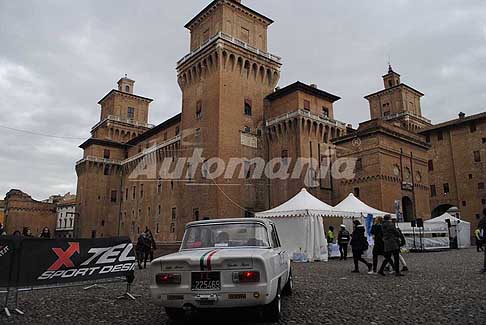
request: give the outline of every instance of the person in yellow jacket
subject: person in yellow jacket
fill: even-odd
[[[474,236],[476,241],[477,251],[478,252],[480,252],[484,250],[482,246],[481,230],[479,228],[475,228],[477,229],[474,232]]]

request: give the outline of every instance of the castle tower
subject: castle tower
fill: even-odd
[[[183,135],[182,150],[183,154],[190,154],[195,147],[203,148],[203,157],[208,159],[217,157],[228,163],[231,158],[245,158],[249,160],[264,156],[264,143],[262,135],[264,120],[264,100],[275,88],[280,76],[280,58],[267,52],[267,32],[272,20],[234,0],[214,0],[185,25],[191,32],[190,52],[177,63],[178,82],[182,91],[183,102],[182,125]],[[201,211],[201,216],[218,217],[238,217],[251,215],[251,211],[266,209],[265,181],[238,177],[245,166],[238,166],[232,177],[220,177],[213,181],[196,176],[194,181],[208,186],[186,186],[183,197],[186,203],[184,215],[191,216],[194,211]],[[187,197],[191,198],[191,206],[187,206]]]
[[[383,75],[384,89],[365,97],[369,101],[370,109],[371,119],[381,119],[387,121],[396,125],[414,132],[431,125],[430,121],[422,116],[421,107],[421,98],[425,95],[417,90],[401,82],[400,78],[400,74],[396,73],[389,64],[388,74]]]
[[[91,137],[79,147],[84,150],[82,159],[76,163],[76,171],[78,178],[77,192],[78,198],[79,228],[81,232],[75,235],[86,237],[114,236],[118,234],[118,221],[120,212],[121,192],[121,180],[123,161],[127,158],[128,150],[126,143],[153,127],[147,124],[149,107],[152,99],[133,94],[134,81],[125,77],[118,80],[118,90],[113,89],[98,102],[101,107],[100,121],[91,129]]]

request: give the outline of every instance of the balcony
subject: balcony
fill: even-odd
[[[405,119],[410,119],[408,118],[412,117],[426,123],[431,124],[431,120],[424,117],[420,115],[407,111],[403,111],[405,112],[396,113],[386,116],[383,117],[383,120],[387,121],[400,118],[405,117]]]
[[[124,123],[136,127],[152,128],[155,126],[151,124],[143,123],[139,122],[132,119],[128,119],[122,118],[118,116],[113,115],[109,115],[109,116],[92,127],[92,131],[99,127],[101,125],[106,122],[110,122],[111,121]]]
[[[93,156],[88,156],[76,162],[76,166],[88,161],[91,162],[102,163],[107,164],[118,165],[122,165],[122,161],[118,160],[109,159],[101,158]]]
[[[315,114],[307,110],[301,109],[295,110],[297,111],[287,113],[273,119],[266,121],[266,126],[269,127],[279,123],[286,120],[298,117],[306,117],[317,122],[323,123],[333,127],[336,127],[342,129],[346,129],[347,124],[336,120],[333,120],[323,115]]]
[[[224,40],[229,42],[235,45],[250,51],[256,54],[276,62],[280,63],[282,58],[272,54],[261,50],[250,45],[240,40],[222,32],[220,32],[215,35],[202,43],[200,47],[197,48],[190,53],[185,56],[177,62],[177,66],[179,66],[186,62],[193,57],[206,48],[211,44],[220,40]]]

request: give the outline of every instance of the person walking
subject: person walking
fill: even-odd
[[[148,241],[150,242],[149,257],[149,261],[152,262],[154,258],[154,253],[156,249],[156,243],[153,235],[151,231],[150,231],[147,227],[145,232],[147,235]]]
[[[389,263],[393,265],[396,276],[403,276],[399,269],[400,263],[399,254],[400,256],[400,235],[394,224],[392,223],[390,215],[384,215],[384,221],[382,225],[384,248],[384,254],[385,258],[378,273],[383,276],[385,275],[384,270],[387,264]],[[393,255],[393,260],[391,259]]]
[[[477,252],[482,252],[483,250],[483,245],[481,235],[481,230],[478,226],[478,228],[476,228],[474,232],[474,236],[476,243]]]
[[[39,237],[42,238],[46,239],[50,239],[51,237],[51,236],[49,228],[45,227],[42,231]]]
[[[483,245],[486,244],[486,207],[483,211],[483,217],[480,222],[479,221],[478,227],[480,230],[480,236]],[[484,261],[483,268],[481,272],[484,273],[486,273],[486,249],[483,249],[484,253]]]
[[[328,250],[329,258],[331,255],[332,250],[333,252],[333,246],[335,239],[334,228],[333,226],[329,226],[328,231],[326,237],[328,246]]]
[[[146,233],[144,232],[143,232],[139,235],[136,246],[137,260],[139,268],[140,269],[146,268],[146,266],[150,250],[150,242]],[[142,264],[143,262],[143,266],[142,268]]]
[[[372,225],[371,233],[373,237],[374,241],[373,252],[372,250],[373,258],[373,270],[369,273],[372,274],[377,274],[378,262],[379,256],[384,256],[385,254],[384,248],[383,233],[382,226],[383,220],[384,219],[380,216],[375,219],[375,222],[373,226]]]
[[[350,234],[347,230],[345,225],[344,224],[340,226],[340,230],[338,234],[338,242],[340,254],[340,260],[347,260],[348,252],[348,246],[351,238]]]
[[[364,263],[368,268],[369,273],[372,269],[372,264],[365,260],[362,256],[364,252],[368,249],[368,243],[367,239],[365,235],[365,227],[358,222],[353,232],[350,244],[352,248],[354,265],[355,267],[352,273],[359,273],[359,262]]]

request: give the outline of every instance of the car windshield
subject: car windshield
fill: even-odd
[[[182,245],[182,249],[217,248],[253,247],[270,247],[266,228],[262,224],[256,223],[228,223],[226,224],[202,224],[189,227],[185,233]]]

